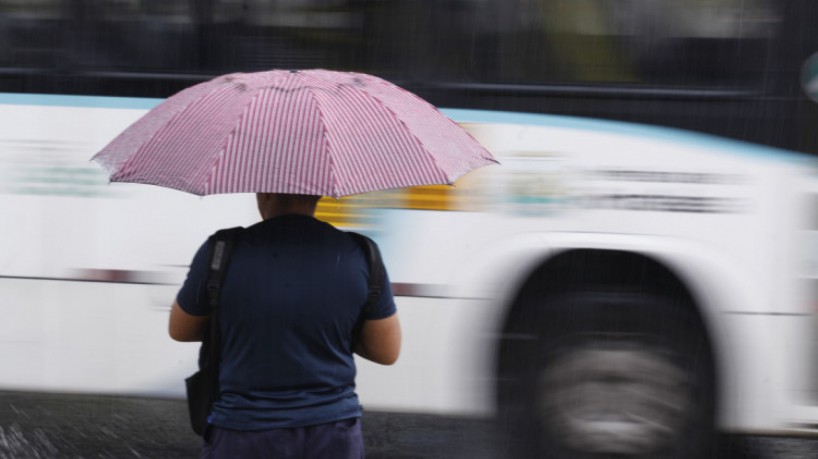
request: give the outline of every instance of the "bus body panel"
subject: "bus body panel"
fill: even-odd
[[[798,281],[812,226],[804,214],[816,189],[811,161],[785,152],[674,131],[554,117],[509,116],[504,124],[496,113],[460,112],[458,119],[503,163],[468,174],[446,196],[447,210],[412,209],[403,190],[370,199],[351,228],[370,234],[379,242],[393,283],[406,336],[402,360],[388,369],[360,361],[358,386],[362,402],[367,408],[487,416],[493,414],[497,344],[505,318],[528,275],[556,254],[575,249],[628,251],[654,258],[675,273],[693,294],[713,344],[719,372],[719,427],[734,431],[784,431],[810,414],[795,393],[815,376],[799,369],[817,329],[810,327],[812,293]],[[151,186],[107,183],[90,156],[146,110],[111,107],[102,99],[100,106],[0,105],[0,209],[5,217],[0,222],[0,303],[4,316],[20,318],[3,326],[0,358],[20,371],[4,373],[0,388],[183,396],[182,379],[194,370],[197,345],[173,343],[166,335],[167,311],[192,255],[207,235],[221,227],[252,224],[257,218],[252,197],[245,195],[200,198]]]

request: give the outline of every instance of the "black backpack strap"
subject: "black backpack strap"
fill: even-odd
[[[374,307],[381,295],[385,287],[386,277],[385,267],[380,252],[376,243],[368,237],[354,232],[348,232],[363,249],[369,266],[369,281],[367,301],[363,308],[363,311],[369,311]]]
[[[229,261],[233,243],[237,234],[244,228],[240,227],[225,229],[217,231],[212,237],[212,243],[211,256],[208,269],[208,276],[206,285],[211,309],[211,315],[218,310],[220,303],[220,296],[221,288]]]
[[[212,369],[211,374],[213,378],[211,388],[214,394],[213,400],[217,400],[219,395],[220,332],[219,325],[219,317],[221,298],[221,288],[227,270],[234,241],[238,234],[243,228],[237,227],[217,231],[212,237],[211,257],[209,261],[207,283],[206,285],[211,312],[209,320],[209,332],[204,339],[200,353],[200,368],[204,364],[203,359]]]

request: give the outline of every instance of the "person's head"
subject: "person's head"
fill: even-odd
[[[256,198],[259,211],[264,220],[277,216],[287,214],[300,214],[313,216],[318,202],[321,196],[311,195],[288,194],[272,193],[257,193]]]

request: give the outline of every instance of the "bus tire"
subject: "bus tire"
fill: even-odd
[[[689,305],[675,299],[656,294],[605,292],[576,292],[555,294],[527,306],[515,327],[505,335],[500,352],[498,387],[499,419],[509,457],[542,457],[556,459],[587,459],[605,457],[649,459],[707,458],[712,456],[715,406],[715,371],[706,333]]]

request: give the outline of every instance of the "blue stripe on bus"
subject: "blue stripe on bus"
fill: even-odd
[[[0,93],[0,104],[11,105],[61,106],[70,107],[108,108],[129,109],[151,109],[160,103],[165,99],[153,98],[113,97],[89,96],[61,95],[39,94],[5,93]]]
[[[759,157],[815,162],[815,157],[811,155],[684,130],[641,124],[577,117],[528,113],[465,109],[441,108],[442,113],[461,123],[486,123],[534,125],[612,133],[667,141],[726,152]],[[61,95],[9,93],[0,93],[0,104],[20,105],[63,106],[102,108],[137,109],[149,110],[165,100],[158,98],[147,98]]]
[[[776,148],[692,131],[651,125],[558,115],[482,110],[440,108],[441,112],[460,123],[484,123],[507,124],[536,125],[559,128],[574,129],[627,135],[633,137],[647,138],[708,149],[715,149],[723,152],[769,158],[818,163],[814,155]]]

